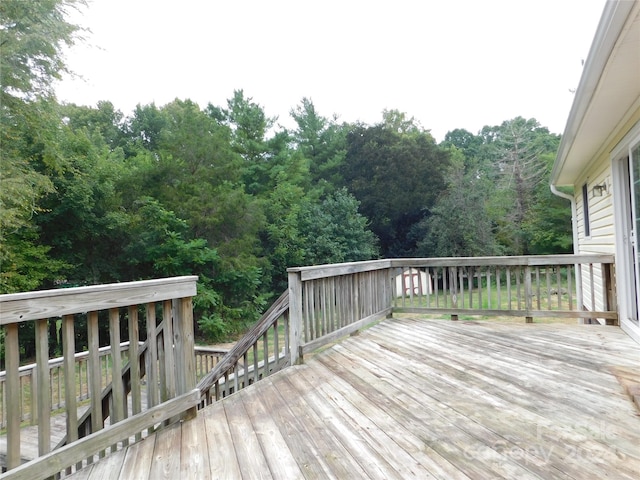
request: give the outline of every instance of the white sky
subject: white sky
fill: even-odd
[[[82,79],[65,79],[56,89],[59,100],[88,106],[107,99],[128,115],[138,103],[162,106],[176,98],[193,100],[203,108],[209,103],[224,107],[235,89],[241,89],[284,126],[293,126],[288,112],[304,97],[311,98],[320,114],[327,117],[338,113],[340,121],[380,122],[382,109],[397,109],[417,119],[440,142],[448,131],[462,127],[476,134],[484,125],[496,125],[518,116],[535,119],[555,133],[563,132],[578,81],[606,0],[396,0],[392,1],[326,0],[319,2],[302,0],[89,0],[89,6],[70,20],[90,29],[85,43],[76,45],[67,55],[68,64]]]

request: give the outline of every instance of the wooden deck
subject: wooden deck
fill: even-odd
[[[72,475],[73,480],[102,478],[137,479],[249,479],[348,478],[397,479],[583,478],[637,479],[640,475],[640,415],[615,374],[626,375],[626,382],[639,374],[640,348],[617,327],[426,320],[417,316],[401,316],[383,322],[306,359],[306,363],[278,373],[199,412],[196,419],[171,427]]]

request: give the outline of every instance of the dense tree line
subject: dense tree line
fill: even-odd
[[[185,98],[163,105],[140,105],[128,116],[107,100],[91,106],[58,103],[50,88],[51,81],[65,70],[59,53],[62,44],[72,44],[77,28],[64,21],[64,9],[76,3],[70,0],[34,2],[4,0],[0,5],[2,47],[0,125],[1,154],[0,215],[0,293],[192,274],[199,275],[199,291],[195,304],[199,335],[215,341],[243,330],[286,285],[286,267],[403,256],[460,256],[558,253],[570,251],[571,233],[569,206],[550,194],[546,181],[560,139],[532,119],[516,118],[473,134],[461,129],[449,132],[440,144],[415,120],[396,110],[384,111],[380,122],[374,125],[342,123],[337,116],[322,116],[308,97],[290,110],[296,128],[284,129],[241,89],[233,92],[226,105],[199,105]],[[39,37],[24,45],[24,32]]]

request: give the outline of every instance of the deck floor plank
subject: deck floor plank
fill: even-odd
[[[200,415],[194,419],[182,423],[182,432],[181,468],[179,478],[190,479],[204,478],[210,473],[209,457],[204,416]]]
[[[239,391],[233,398],[233,401],[223,402],[230,433],[234,447],[242,477],[246,479],[273,479],[269,465],[261,447],[260,442],[246,411],[242,398],[243,392]]]
[[[149,478],[154,480],[159,479],[173,480],[180,478],[181,464],[181,455],[182,433],[181,424],[177,423],[162,430],[162,434],[156,436],[153,454],[153,459],[149,473]],[[184,459],[188,462],[191,459]]]
[[[396,413],[404,407],[415,417],[411,424],[419,425],[415,435],[424,435],[425,431],[429,433],[428,444],[440,454],[462,466],[464,473],[472,478],[477,478],[487,476],[509,478],[531,478],[531,473],[512,462],[497,449],[486,448],[486,446],[504,443],[505,439],[483,425],[470,422],[466,414],[457,415],[457,409],[447,406],[455,401],[456,392],[444,392],[442,396],[435,395],[433,385],[406,372],[406,365],[393,366],[393,362],[377,362],[368,367],[368,371],[358,370],[356,374],[349,376],[345,371],[339,374],[353,382],[360,378],[371,384],[375,384],[375,377],[384,373],[387,384],[381,386],[385,395],[396,399],[399,405],[395,405],[389,410]],[[362,344],[357,344],[358,350],[339,346],[340,353],[361,365],[364,363],[358,360],[364,354],[372,355],[368,358],[380,357],[381,351],[372,354],[365,349],[361,350]],[[333,368],[338,371],[342,358],[333,356],[326,361],[334,361]],[[431,408],[423,400],[430,397],[437,401],[436,408]],[[473,398],[474,408],[483,408]],[[482,413],[493,414],[493,406]],[[473,461],[465,463],[465,457]]]
[[[209,455],[210,477],[204,477],[213,480],[237,479],[242,478],[238,461],[226,416],[223,402],[219,402],[208,407],[199,413],[199,417],[203,417],[205,426],[207,448]]]
[[[297,467],[301,470],[300,474],[306,478],[332,478],[334,465],[328,465],[324,453],[324,448],[318,446],[314,440],[314,436],[310,434],[306,437],[310,440],[307,445],[302,444],[298,438],[299,432],[305,429],[304,419],[308,418],[304,410],[296,409],[298,394],[296,390],[292,395],[291,390],[286,390],[288,382],[280,382],[274,385],[274,377],[270,377],[259,383],[260,388],[264,389],[261,394],[263,408],[262,415],[268,413],[272,418],[272,428],[278,428],[281,436],[286,445],[280,445],[280,450],[285,448],[291,451],[291,458],[297,459]],[[288,399],[283,398],[283,390]],[[345,469],[344,474],[349,472]]]
[[[299,370],[298,374],[288,377],[301,391],[306,391],[305,398],[310,407],[319,414],[324,424],[324,429],[329,431],[337,440],[342,448],[346,449],[357,462],[364,472],[364,478],[377,479],[390,479],[401,478],[383,456],[370,445],[360,432],[354,429],[344,415],[334,409],[331,403],[319,389],[318,379],[308,367]]]
[[[122,474],[120,478],[128,480],[145,480],[149,479],[149,473],[151,469],[151,464],[153,460],[153,455],[155,446],[156,436],[152,435],[130,446],[127,450],[122,469]]]
[[[275,479],[303,478],[303,471],[292,454],[271,411],[266,408],[264,404],[273,403],[267,398],[275,394],[273,390],[266,388],[266,382],[259,382],[255,387],[256,391],[248,395],[247,392],[239,392],[241,398],[263,452],[271,452],[264,455],[272,475]]]
[[[429,319],[415,315],[399,315],[343,340],[321,352],[307,356],[303,365],[290,367],[199,412],[197,419],[160,431],[123,451],[129,452],[113,465],[113,479],[130,479],[128,462],[139,455],[145,443],[155,438],[153,461],[147,478],[253,479],[257,478],[356,479],[432,478],[465,480],[483,478],[562,479],[602,478],[625,480],[640,478],[640,415],[614,373],[636,379],[640,363],[640,347],[615,326],[494,323],[486,321],[455,321]],[[92,472],[106,468],[105,459],[85,470]],[[78,480],[83,470],[69,478]]]
[[[531,409],[544,409],[546,405],[553,405],[555,401],[561,406],[579,401],[582,410],[593,415],[600,414],[603,409],[619,407],[623,392],[615,378],[609,374],[609,369],[605,372],[594,368],[582,371],[570,383],[566,381],[567,375],[574,376],[576,372],[572,367],[572,358],[565,355],[552,369],[528,357],[521,357],[515,351],[503,356],[485,352],[481,354],[472,352],[467,344],[464,357],[460,357],[457,345],[440,341],[431,343],[430,352],[424,354],[424,362],[433,365],[436,371],[457,369],[461,375],[487,375],[488,380],[502,383],[503,388],[510,389],[510,401],[519,390],[518,400],[529,403]],[[408,336],[401,330],[394,328],[394,334],[404,339],[405,352],[400,354],[405,356],[410,349],[416,352],[425,337]],[[539,398],[532,398],[532,386],[543,381],[545,387],[544,391],[537,390],[535,395],[547,395],[546,401],[541,403]],[[626,415],[621,413],[622,426],[626,424]],[[455,336],[451,341],[458,341]]]
[[[513,413],[508,402],[503,403],[487,394],[479,395],[477,391],[466,391],[456,389],[454,380],[443,378],[438,371],[430,372],[425,376],[414,376],[401,370],[390,372],[390,376],[406,379],[404,391],[397,394],[403,399],[408,395],[413,396],[414,407],[418,412],[421,406],[420,400],[425,398],[425,393],[407,385],[420,385],[435,402],[444,416],[445,426],[449,421],[472,437],[459,443],[466,457],[473,458],[479,457],[482,461],[491,463],[502,460],[498,458],[490,459],[491,451],[506,452],[508,456],[521,462],[527,469],[538,472],[541,478],[547,478],[551,470],[554,474],[549,478],[566,478],[567,463],[549,456],[550,452],[567,450],[567,445],[562,439],[554,437],[546,439],[543,445],[537,435],[541,428],[546,432],[549,424],[544,417],[539,416],[523,420],[521,412]],[[455,435],[446,430],[438,436],[442,449],[456,439]],[[421,420],[430,425],[438,424],[433,418],[428,417]],[[578,473],[585,470],[579,468]],[[476,478],[479,473],[475,472]]]

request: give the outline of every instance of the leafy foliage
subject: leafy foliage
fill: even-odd
[[[516,118],[497,126],[486,126],[476,134],[460,129],[449,132],[440,146],[416,120],[397,110],[384,110],[381,122],[374,125],[340,123],[337,116],[323,117],[308,97],[290,111],[296,128],[287,131],[241,90],[235,90],[224,107],[208,104],[204,109],[189,99],[177,99],[165,105],[138,105],[131,115],[125,115],[106,100],[94,106],[59,105],[50,92],[51,80],[66,70],[59,49],[74,42],[79,28],[66,22],[64,12],[83,2],[71,0],[0,1],[0,78],[3,86],[0,107],[0,292],[8,292],[189,274],[199,275],[198,294],[194,301],[198,333],[204,341],[220,340],[241,333],[287,285],[286,269],[293,266],[372,259],[376,257],[474,255],[565,252],[570,249],[571,235],[568,205],[551,194],[545,183],[559,138],[532,119]]]

